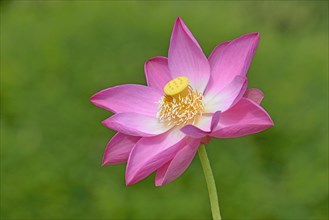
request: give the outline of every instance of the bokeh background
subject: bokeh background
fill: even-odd
[[[207,189],[198,156],[187,171],[175,182],[160,188],[154,187],[154,175],[135,185],[126,188],[124,181],[125,164],[109,167],[101,167],[102,154],[106,144],[114,132],[104,127],[100,122],[111,114],[95,107],[89,101],[89,96],[102,89],[123,83],[134,83],[145,84],[143,65],[146,60],[157,55],[167,55],[169,40],[175,18],[180,15],[193,33],[207,55],[220,42],[232,39],[249,32],[257,31],[261,32],[261,41],[249,72],[249,87],[258,87],[266,94],[263,104],[274,120],[276,126],[261,133],[242,138],[213,140],[207,147],[218,187],[223,219],[313,220],[328,219],[328,1],[253,2],[237,1],[208,2],[58,1],[26,1],[1,1],[1,219],[211,219]]]

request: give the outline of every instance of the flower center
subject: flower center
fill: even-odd
[[[159,102],[159,110],[157,116],[161,122],[165,122],[169,125],[177,125],[194,124],[202,114],[204,107],[202,100],[203,96],[199,91],[195,90],[189,85],[189,81],[187,77],[182,76],[173,79],[166,84],[164,88],[165,95],[161,97],[161,99]]]

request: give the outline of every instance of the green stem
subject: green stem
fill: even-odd
[[[202,166],[204,173],[208,189],[212,214],[214,220],[221,220],[220,210],[219,207],[218,198],[215,181],[207,154],[205,147],[205,145],[201,144],[198,150],[198,152]]]

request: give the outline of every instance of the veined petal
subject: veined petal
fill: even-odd
[[[168,56],[168,62],[171,75],[174,78],[181,76],[186,76],[189,78],[190,84],[192,87],[202,93],[204,92],[210,76],[210,67],[208,61],[201,48],[193,36],[184,23],[181,18],[177,18],[174,26],[171,38]]]
[[[215,96],[205,96],[205,108],[204,112],[209,113],[219,111],[223,112],[230,108],[232,106],[238,101],[239,101],[245,92],[247,87],[247,78],[242,76],[236,76],[233,81],[229,84],[223,89]]]
[[[167,163],[160,168],[158,170],[156,174],[155,180],[156,186],[161,186],[166,184],[174,180],[180,176],[188,167],[192,161],[196,153],[200,143],[200,139],[188,139],[185,144],[181,150],[179,150],[172,160]]]
[[[258,104],[260,104],[264,97],[264,95],[262,91],[256,88],[250,88],[252,89],[248,89],[243,96],[244,97],[249,99],[257,103]]]
[[[222,52],[224,49],[231,41],[225,41],[227,42],[223,42],[216,46],[209,56],[208,59],[211,69],[213,69],[216,65]]]
[[[184,139],[185,135],[178,130],[171,130],[164,134],[152,137],[141,138],[136,144],[133,148],[129,156],[126,171],[126,184],[131,185],[145,178],[153,172],[158,169],[174,157],[174,156],[184,143]]]
[[[102,122],[105,126],[109,128],[128,135],[135,136],[148,137],[158,135],[163,133],[170,129],[173,126],[168,126],[160,122],[157,118],[144,115],[136,113],[126,112],[124,113],[119,113],[114,115],[107,119]]]
[[[213,114],[204,114],[199,120],[195,125],[190,124],[185,126],[182,128],[181,129],[182,132],[191,137],[196,138],[201,138],[206,136],[210,134],[212,130],[216,127],[219,121],[220,116],[221,112],[219,111],[218,111]]]
[[[140,138],[141,137],[136,137],[127,135],[120,133],[116,133],[108,143],[107,145],[104,153],[102,165],[104,166],[122,163],[127,162],[130,152],[133,147]]]
[[[239,102],[227,111],[222,113],[218,124],[214,130],[216,130],[210,135],[219,138],[229,138],[238,137],[260,132],[273,126],[273,121],[265,110],[260,106],[254,102],[250,100],[245,98],[241,98]]]
[[[127,84],[109,88],[101,91],[97,93],[91,97],[91,102],[95,105],[115,113],[130,112],[134,112],[155,117],[158,110],[158,106],[157,103],[160,99],[162,95],[155,89],[147,86],[131,84]]]
[[[168,59],[165,57],[158,56],[147,61],[144,66],[145,73],[148,86],[152,87],[156,89],[157,89],[162,95],[164,86],[171,80],[171,77],[168,65]]]
[[[229,41],[225,42],[224,42],[216,46],[208,58],[208,59],[210,66],[211,72],[209,80],[206,88],[205,93],[206,94],[210,91],[214,89],[214,87],[219,86],[216,84],[220,83],[216,80],[219,80],[218,73],[219,72],[214,72],[214,69],[217,64],[219,61],[220,56],[225,47],[231,42]],[[213,93],[215,92],[214,90]]]
[[[209,83],[206,90],[205,95],[210,96],[214,96],[221,90],[229,84],[237,75],[245,76],[247,72],[249,67],[258,45],[259,39],[259,33],[251,33],[242,36],[229,42],[222,45],[215,49],[210,57],[211,69],[211,83]]]

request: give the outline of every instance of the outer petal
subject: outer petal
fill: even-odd
[[[186,142],[184,147],[179,151],[178,152],[173,159],[164,165],[157,171],[155,179],[156,186],[161,186],[170,182],[174,180],[180,176],[188,167],[192,161],[195,155],[200,143],[200,139],[191,139],[187,141]]]
[[[128,159],[129,154],[131,150],[136,143],[140,138],[141,137],[136,137],[127,135],[120,133],[116,133],[108,143],[106,147],[104,155],[102,164],[103,166],[117,164],[126,162]]]
[[[265,110],[260,106],[254,102],[246,98],[242,98],[237,104],[227,111],[222,113],[218,124],[211,136],[222,138],[229,138],[238,137],[260,132],[273,126],[273,121]]]
[[[236,76],[233,81],[229,84],[223,89],[215,96],[214,97],[210,96],[211,97],[207,96],[205,98],[205,112],[208,113],[219,111],[223,112],[228,109],[232,106],[238,101],[239,101],[242,96],[245,92],[247,87],[247,78],[245,77],[240,76]]]
[[[157,118],[144,115],[135,113],[126,112],[124,113],[118,113],[107,119],[102,122],[105,126],[112,129],[127,135],[136,136],[148,137],[158,135],[163,133],[170,129],[171,127],[159,122]]]
[[[260,104],[264,97],[264,95],[262,91],[256,88],[250,88],[252,89],[248,89],[243,96],[244,97],[249,99],[257,103],[258,104]]]
[[[161,99],[161,94],[156,89],[149,87],[141,85],[130,84],[126,84],[109,88],[101,91],[92,96],[91,99],[92,103],[97,106],[106,109],[115,113],[130,112],[134,112],[151,116],[155,117],[158,110],[157,102]]]
[[[218,81],[219,76],[218,72],[214,72],[214,69],[218,62],[222,52],[226,46],[231,42],[229,41],[225,42],[224,42],[216,46],[208,58],[209,64],[210,64],[211,72],[210,76],[205,93],[206,95],[208,92],[208,91],[212,90],[217,86],[218,82],[217,79]]]
[[[201,119],[194,125],[190,124],[185,126],[180,130],[185,133],[185,134],[194,138],[201,138],[206,136],[210,134],[212,130],[216,127],[219,121],[220,116],[221,112],[219,111],[218,111],[213,114],[207,114],[203,115]]]
[[[153,137],[147,138],[141,138],[136,144],[130,153],[127,165],[126,172],[126,184],[129,185],[133,184],[143,179],[162,166],[174,157],[174,156],[184,143],[184,139],[185,135],[178,130],[171,130],[164,134]]]
[[[171,77],[168,65],[168,60],[166,57],[162,57],[158,56],[147,61],[144,66],[145,73],[148,86],[152,87],[156,89],[161,93],[163,93],[163,89],[166,83],[170,81]]]
[[[251,33],[242,36],[234,40],[215,49],[215,50],[210,57],[212,70],[211,68],[211,82],[207,87],[205,94],[211,96],[215,96],[219,91],[225,87],[238,75],[245,76],[247,72],[259,42],[259,33]]]
[[[209,79],[210,75],[210,67],[208,61],[199,45],[193,36],[184,23],[181,18],[177,18],[173,30],[171,38],[168,56],[168,61],[170,72],[173,78],[181,76],[187,76],[190,81],[190,85],[195,89],[203,93],[204,89],[205,89]]]

